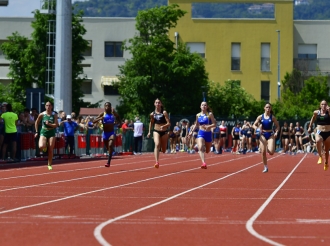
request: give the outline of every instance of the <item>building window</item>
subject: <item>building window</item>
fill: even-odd
[[[298,58],[303,59],[317,59],[317,44],[298,44]]]
[[[270,43],[262,43],[261,46],[261,71],[270,71]]]
[[[122,42],[105,42],[105,57],[123,57]]]
[[[205,43],[196,43],[188,42],[187,44],[187,48],[188,46],[191,53],[195,53],[199,54],[202,58],[205,58]]]
[[[269,102],[270,98],[270,82],[268,81],[261,81],[261,99],[267,101],[265,102]]]
[[[241,44],[239,43],[232,43],[231,50],[231,70],[240,70],[240,54]]]
[[[83,53],[82,55],[85,56],[92,56],[92,40],[88,40],[88,42],[87,40],[88,44],[87,48]]]
[[[92,94],[92,80],[84,80],[81,87],[83,94]]]
[[[104,85],[104,95],[119,95],[118,88],[116,86]]]
[[[0,40],[0,46],[7,41],[5,40]],[[2,50],[1,49],[0,47],[0,56],[4,56],[4,54]]]

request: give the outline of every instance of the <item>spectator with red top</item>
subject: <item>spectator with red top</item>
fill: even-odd
[[[219,127],[220,133],[220,148],[219,150],[221,154],[222,150],[226,149],[226,142],[228,134],[228,129],[226,125],[225,126],[225,121],[222,121]]]
[[[131,127],[129,127],[129,122],[127,118],[122,125],[122,132],[123,132],[122,136],[123,152],[125,152],[129,151],[130,142],[131,142],[127,133],[129,132],[127,131],[134,129]]]

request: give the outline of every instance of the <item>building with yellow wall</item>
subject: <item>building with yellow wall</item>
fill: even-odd
[[[263,99],[267,101],[274,102],[278,99],[279,93],[278,79],[283,80],[284,76],[286,72],[291,72],[293,68],[293,0],[258,0],[248,1],[238,0],[234,1],[222,0],[168,0],[169,5],[174,3],[178,4],[180,9],[187,11],[187,14],[178,21],[177,27],[171,29],[169,33],[174,41],[187,43],[192,52],[200,53],[205,59],[205,63],[206,69],[209,74],[209,80],[223,84],[227,80],[240,80],[243,87],[258,100]],[[251,18],[247,19],[223,18],[192,18],[192,3],[202,3],[246,3],[263,4],[270,3],[274,4],[274,18],[263,19]],[[280,61],[278,64],[278,56],[280,56]]]

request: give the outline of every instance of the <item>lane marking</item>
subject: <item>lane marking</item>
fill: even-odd
[[[19,178],[27,177],[45,175],[50,175],[60,173],[70,172],[77,171],[93,169],[100,168],[104,168],[103,164],[102,166],[94,166],[86,168],[75,169],[71,170],[58,171],[54,172],[47,172],[38,174],[34,174],[21,176],[11,176],[13,177],[0,178],[0,180]],[[23,168],[18,167],[14,169],[10,169],[2,170],[2,172],[7,172],[11,171],[24,170],[28,168],[31,170],[34,169],[41,169],[41,168],[45,170],[46,164],[41,166],[35,167],[21,167]],[[73,162],[71,163],[60,163],[54,164],[54,166],[58,166],[83,165],[81,164],[86,162]],[[134,159],[132,158],[126,158],[124,159],[118,159],[118,161],[122,161],[125,163],[120,163],[112,165],[114,166],[121,166],[125,165],[126,166],[131,164],[127,164],[127,159]],[[97,162],[97,164],[101,160],[105,160],[106,162],[106,159],[99,159],[92,161],[88,162],[88,164]],[[144,161],[135,162],[132,164],[139,164],[145,162],[150,162],[150,160],[146,160]],[[164,158],[161,160],[170,160],[174,158],[172,158]],[[184,158],[183,155],[182,158]]]
[[[256,166],[262,164],[262,162],[258,162],[258,163],[245,168],[227,175],[204,184],[190,189],[172,196],[155,203],[149,205],[141,208],[122,215],[106,221],[97,226],[94,230],[94,235],[96,239],[101,245],[110,246],[112,246],[103,238],[102,233],[102,229],[106,226],[114,222],[125,218],[138,213],[154,207],[172,200],[186,194],[204,187],[217,182],[223,180],[232,176],[240,173]],[[282,155],[280,155],[267,159],[270,160],[277,158]],[[242,158],[238,158],[234,160],[237,160]]]
[[[73,195],[52,200],[34,204],[32,204],[11,209],[2,211],[0,211],[0,214],[3,214],[21,210],[25,209],[39,206],[57,202],[66,200],[82,196],[112,189],[125,187],[130,185],[137,184],[149,181],[171,176],[182,173],[188,172],[194,170],[200,169],[200,167],[196,168],[194,168],[176,172],[159,176],[141,180],[131,182],[124,184],[104,188],[86,192]],[[227,161],[219,162],[219,164],[221,164],[225,162],[229,162],[233,161],[233,159]],[[260,162],[248,168],[247,169],[251,168],[260,164]],[[236,160],[242,158],[238,158],[234,160]],[[127,171],[125,172],[129,172],[131,171]],[[226,176],[230,176],[232,175],[228,175]],[[278,157],[273,157],[276,158]],[[62,182],[64,181],[59,181]]]
[[[280,246],[284,245],[269,239],[266,237],[261,235],[257,232],[254,230],[253,225],[254,222],[260,215],[265,209],[272,200],[274,197],[278,192],[284,185],[298,167],[306,157],[307,155],[306,153],[302,158],[283,181],[272,193],[257,211],[246,223],[246,228],[248,232],[257,238],[263,241],[272,245]]]
[[[15,190],[30,188],[43,186],[68,182],[70,182],[87,179],[101,177],[117,174],[125,173],[150,169],[154,169],[154,167],[152,166],[147,166],[149,167],[145,167],[136,169],[128,170],[124,170],[116,172],[99,174],[100,175],[86,176],[82,177],[73,179],[64,180],[51,182],[39,184],[24,186],[15,187],[11,188],[5,189],[0,190],[0,193],[3,192]],[[218,165],[224,163],[230,162],[244,158],[242,157],[243,158],[231,159],[226,161],[218,162],[214,164],[209,165],[209,166]],[[191,162],[193,160],[187,160],[185,161],[181,161],[169,164],[165,164],[161,166],[168,166],[175,165],[187,162]],[[200,167],[196,168],[190,169],[187,169],[187,171],[197,170],[195,169],[200,169]],[[195,159],[199,161],[199,158]]]
[[[316,224],[328,224],[330,223],[330,219],[297,219],[297,222],[300,223]]]

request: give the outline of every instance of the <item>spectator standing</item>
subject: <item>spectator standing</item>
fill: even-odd
[[[38,113],[39,114],[36,108],[31,108],[31,116],[33,117],[34,121],[36,121],[38,117]]]
[[[123,124],[122,127],[122,143],[124,147],[123,150],[123,152],[126,152],[130,150],[131,141],[129,132],[132,130],[133,130],[133,128],[128,126],[129,124],[129,123],[128,119],[126,119]]]
[[[11,161],[15,160],[16,156],[17,140],[17,130],[16,126],[18,119],[18,118],[17,114],[13,113],[12,110],[12,105],[7,103],[6,108],[6,112],[1,115],[1,117],[4,121],[5,127],[5,134],[4,141],[2,149],[2,159],[5,159],[6,151],[7,151],[7,147],[10,142],[11,145],[11,153],[12,157]]]
[[[65,151],[68,152],[68,145],[70,148],[69,155],[69,159],[74,153],[74,134],[75,132],[78,128],[78,124],[74,121],[72,119],[71,115],[67,115],[65,121],[61,121],[60,125],[63,125],[65,140]]]
[[[61,110],[59,114],[58,123],[59,126],[61,122],[61,121],[65,121],[66,119],[66,114],[65,112]],[[63,125],[58,127],[58,131],[62,133],[64,132]]]
[[[180,144],[181,140],[180,138],[181,132],[181,128],[179,122],[176,122],[176,126],[174,127],[173,131],[176,136],[176,147],[177,145],[179,149],[180,146]]]
[[[134,129],[134,154],[141,154],[142,150],[142,142],[144,126],[142,122],[140,121],[139,117],[137,117],[135,118]]]
[[[32,129],[34,125],[35,121],[33,116],[30,114],[30,110],[27,108],[25,108],[23,112],[24,114],[24,122],[26,126],[28,131],[32,131]]]
[[[4,121],[1,117],[0,120],[0,151],[4,140],[5,131],[4,122]],[[6,104],[2,104],[1,107],[1,115],[6,112]]]

